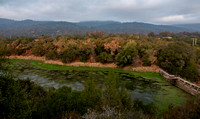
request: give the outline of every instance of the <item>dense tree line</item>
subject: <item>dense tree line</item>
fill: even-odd
[[[191,38],[195,37],[199,39],[199,33],[189,33],[185,32],[176,34],[168,32],[163,32],[159,34],[149,33],[148,35],[126,34],[105,34],[101,32],[95,32],[95,33],[84,35],[71,35],[59,36],[55,37],[42,35],[40,38],[18,37],[8,38],[1,38],[0,43],[1,41],[0,51],[4,52],[8,55],[29,55],[42,56],[48,59],[56,60],[60,60],[64,63],[69,63],[78,60],[82,62],[89,62],[114,63],[121,67],[129,65],[138,66],[151,66],[153,63],[173,74],[178,75],[193,81],[197,81],[199,73],[197,67],[200,63],[199,58],[200,57],[198,40],[196,46],[192,46],[192,42]]]
[[[198,72],[195,60],[196,58],[196,53],[195,49],[188,44],[183,42],[173,42],[175,43],[170,43],[166,46],[159,50],[157,55],[158,59],[158,65],[165,69],[169,72],[173,74],[178,75],[185,77],[189,79],[196,79],[198,75]]]

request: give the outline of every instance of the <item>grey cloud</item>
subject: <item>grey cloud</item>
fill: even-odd
[[[200,18],[199,19],[200,13],[200,6],[199,8],[200,0],[116,0],[58,0],[0,0],[0,17],[16,19],[22,20],[23,19],[46,20],[51,20],[74,21],[98,20],[104,20],[127,21],[137,21],[155,23],[163,24],[167,23],[177,23],[181,22],[186,23],[195,22],[199,22]]]

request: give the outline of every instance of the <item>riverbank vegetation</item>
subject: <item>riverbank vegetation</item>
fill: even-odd
[[[149,33],[148,35],[126,34],[105,34],[101,32],[95,32],[95,33],[84,35],[71,35],[59,36],[55,37],[42,35],[41,37],[37,38],[22,37],[0,38],[1,46],[1,52],[6,52],[6,55],[20,55],[27,56],[32,55],[44,57],[48,60],[59,60],[64,63],[68,63],[76,61],[89,62],[114,63],[120,67],[129,66],[150,66],[153,64],[155,64],[172,74],[178,75],[189,80],[198,82],[199,71],[198,68],[200,63],[199,60],[200,55],[199,50],[199,46],[200,42],[198,41],[194,44],[192,40],[193,37],[198,38],[200,37],[199,33],[188,33],[184,32],[175,34],[175,33],[164,32],[157,34]]]
[[[124,85],[126,89],[133,99],[140,99],[144,103],[152,103],[157,109],[159,113],[168,111],[168,105],[172,104],[176,107],[181,105],[189,99],[193,97],[168,83],[159,73],[151,72],[138,72],[128,71],[116,69],[107,69],[88,67],[72,67],[60,65],[50,64],[45,63],[41,61],[27,60],[11,59],[9,64],[10,72],[17,74],[22,78],[26,77],[30,75],[30,80],[38,84],[41,79],[41,87],[42,86],[47,88],[50,87],[45,84],[55,84],[50,86],[56,86],[55,88],[58,89],[57,85],[60,83],[64,84],[68,84],[73,90],[77,90],[82,91],[84,87],[81,85],[85,85],[91,72],[94,78],[95,77],[93,81],[98,88],[105,89],[103,85],[108,77],[109,72],[115,72],[115,74],[118,74],[118,80]],[[43,83],[44,79],[42,77],[47,79],[46,83]],[[77,88],[75,84],[79,82],[80,83]]]
[[[199,74],[198,69],[200,56],[198,43],[192,47],[190,39],[194,36],[198,38],[200,34],[195,34],[181,33],[177,34],[165,32],[157,35],[153,34],[146,35],[128,34],[105,34],[100,32],[86,35],[70,35],[53,37],[44,35],[39,38],[16,37],[10,38],[0,38],[0,71],[0,118],[40,118],[49,119],[66,118],[77,119],[81,118],[90,119],[126,119],[143,118],[141,119],[158,118],[170,119],[177,118],[199,118],[200,112],[199,113],[200,101],[198,97],[192,99],[188,102],[184,104],[187,96],[180,90],[175,89],[170,84],[166,85],[166,81],[157,73],[149,72],[133,72],[128,75],[137,80],[142,80],[151,86],[145,89],[151,88],[152,89],[156,88],[160,90],[155,92],[154,98],[158,102],[147,102],[133,97],[128,88],[136,89],[136,81],[128,79],[128,83],[123,82],[120,72],[126,77],[129,71],[114,69],[105,69],[85,67],[76,67],[77,71],[87,71],[88,75],[84,83],[84,88],[81,90],[74,90],[70,87],[64,86],[60,88],[56,89],[52,87],[42,87],[28,79],[21,79],[7,72],[7,67],[17,62],[21,73],[27,69],[19,66],[21,61],[26,66],[26,62],[32,65],[27,65],[29,69],[35,69],[39,72],[60,72],[67,76],[68,71],[72,72],[75,68],[59,65],[49,64],[39,61],[13,59],[9,61],[3,58],[10,55],[21,55],[25,56],[32,55],[44,57],[47,59],[59,60],[66,64],[75,61],[89,62],[116,63],[119,67],[130,66],[148,66],[155,64],[175,75],[179,75],[192,81],[198,81]],[[102,71],[106,72],[107,76],[103,78],[103,83],[101,89],[95,84],[96,77],[93,71]],[[133,77],[132,75],[137,76],[137,78]],[[170,95],[166,94],[167,90]],[[56,81],[58,77],[53,79]],[[145,85],[143,83],[138,85]]]
[[[104,84],[104,88],[97,88],[95,85],[95,81],[94,76],[91,72],[85,83],[85,88],[81,91],[73,90],[69,87],[65,86],[56,90],[55,88],[50,87],[44,88],[36,84],[28,79],[15,79],[12,75],[4,73],[5,74],[0,74],[0,84],[1,90],[0,103],[1,109],[0,118],[49,118],[72,118],[76,119],[81,118],[90,119],[97,118],[124,118],[128,119],[141,118],[147,119],[152,118],[159,118],[163,117],[167,119],[172,117],[176,117],[174,112],[176,112],[183,117],[185,112],[187,112],[187,118],[199,118],[198,109],[200,105],[198,104],[199,100],[196,99],[181,107],[173,105],[169,105],[169,111],[160,112],[160,109],[158,109],[158,105],[163,105],[167,104],[167,100],[169,101],[172,100],[175,95],[170,98],[165,100],[163,103],[155,104],[157,103],[147,103],[141,100],[131,98],[131,95],[125,87],[124,83],[120,80],[118,73],[109,72]],[[166,99],[164,97],[160,95],[162,99]],[[193,103],[193,106],[188,105]],[[175,92],[171,92],[172,94]]]

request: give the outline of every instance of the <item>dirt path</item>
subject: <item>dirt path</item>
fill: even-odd
[[[103,68],[117,68],[117,65],[113,63],[108,63],[104,64],[97,62],[99,63],[95,63],[85,62],[87,63],[76,61],[71,63],[65,64],[61,62],[63,61],[59,60],[46,60],[45,57],[39,57],[31,55],[29,56],[10,56],[7,58],[12,59],[17,59],[32,60],[44,61],[45,63],[56,64],[60,65],[73,66],[77,66],[75,67],[82,66],[96,67]],[[159,67],[155,65],[151,65],[153,66],[144,67],[144,66],[135,67],[131,66],[126,67],[122,68],[125,70],[135,71],[148,72],[159,72]]]

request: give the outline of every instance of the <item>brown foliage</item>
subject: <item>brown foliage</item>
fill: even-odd
[[[106,49],[109,53],[110,50],[111,54],[111,55],[115,55],[115,52],[119,50],[118,49],[122,48],[121,47],[119,44],[119,42],[116,38],[115,40],[110,41],[112,42],[106,43],[104,45],[105,51]]]

